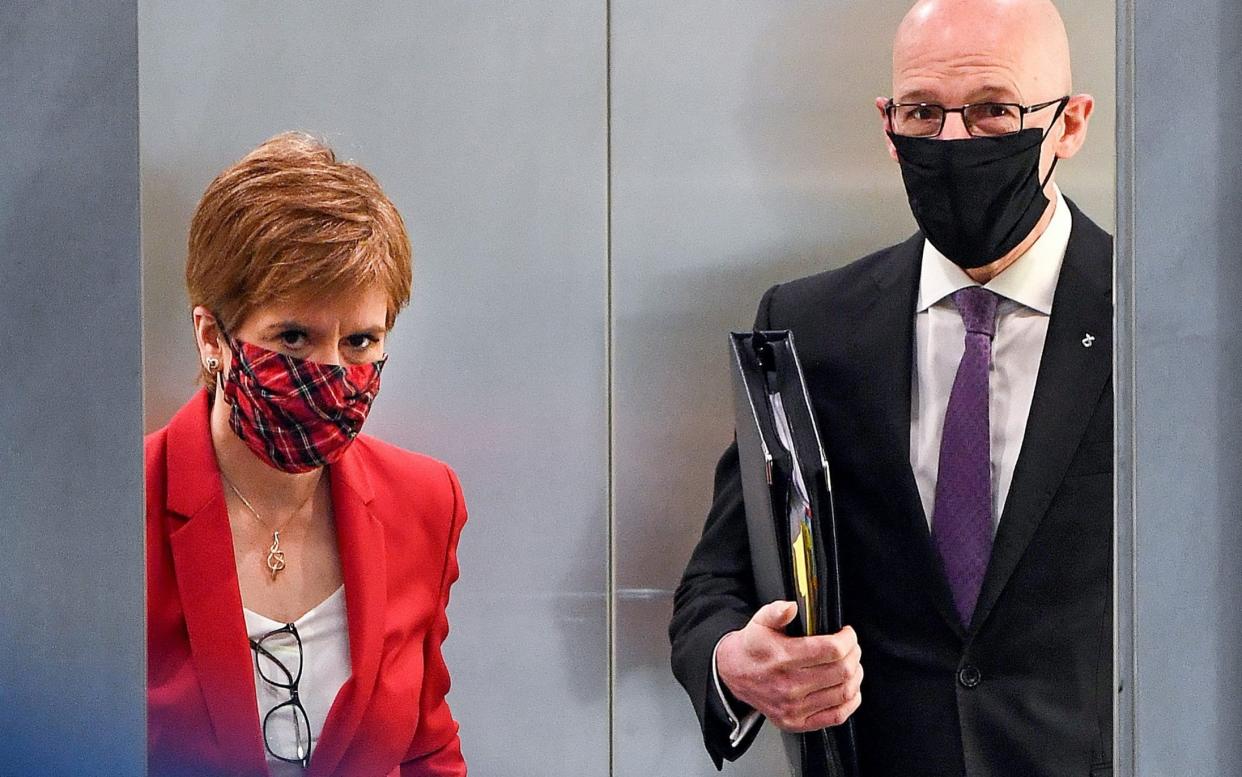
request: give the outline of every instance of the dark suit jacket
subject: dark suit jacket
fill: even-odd
[[[865,671],[861,707],[855,715],[860,762],[864,776],[1070,777],[1111,773],[1113,443],[1111,238],[1071,204],[1072,231],[1057,288],[1026,432],[971,628],[961,627],[928,528],[909,461],[913,327],[923,237],[917,236],[842,268],[774,287],[761,299],[756,328],[793,330],[831,470],[840,543],[844,616],[859,634]],[[716,470],[714,500],[702,535],[676,594],[671,630],[673,670],[692,698],[712,758],[737,757],[728,747],[729,726],[712,684],[711,656],[719,637],[744,625],[756,609],[736,445],[725,451]]]
[[[467,513],[457,479],[446,465],[361,434],[328,472],[345,590],[352,673],[337,695],[312,754],[307,776],[465,777],[457,725],[445,700],[450,678],[440,650],[449,628],[445,611],[450,587],[459,574],[455,547]],[[148,615],[148,742],[150,775],[268,775],[254,685],[253,655],[248,644],[227,513],[209,430],[207,393],[201,390],[165,427],[147,437],[145,446]]]

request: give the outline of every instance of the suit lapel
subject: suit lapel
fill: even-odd
[[[891,263],[885,263],[874,276],[879,291],[871,297],[870,306],[858,320],[866,322],[859,336],[859,349],[854,355],[854,364],[863,366],[863,381],[873,398],[880,441],[889,455],[876,456],[877,467],[883,462],[880,475],[881,489],[888,497],[891,511],[912,539],[912,555],[929,584],[929,593],[934,605],[951,629],[964,638],[965,632],[953,604],[952,596],[933,545],[910,461],[911,390],[914,355],[914,325],[923,237],[916,235],[895,248]]]
[[[1077,449],[1112,370],[1111,240],[1072,205],[1073,229],[1060,276],[1024,438],[972,623],[972,631],[977,631],[995,605],[1037,529]]]
[[[253,671],[235,566],[231,531],[209,430],[209,407],[205,390],[171,420],[168,433],[166,508],[175,516],[172,520],[187,519],[169,532],[179,596],[187,627],[192,658],[219,748],[246,774],[267,775],[256,704]]]
[[[337,463],[329,467],[334,516],[344,581],[352,674],[339,692],[329,712],[311,760],[308,777],[334,774],[358,728],[376,685],[384,635],[384,625],[387,595],[386,552],[383,527],[369,508],[373,495],[365,469],[359,459],[360,454],[356,442]]]

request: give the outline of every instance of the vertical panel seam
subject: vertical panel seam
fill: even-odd
[[[606,312],[605,357],[608,455],[606,622],[608,775],[615,774],[616,664],[616,508],[614,339],[612,197],[613,188],[612,133],[612,51],[611,0],[604,0],[605,112],[605,228]]]
[[[1114,288],[1116,327],[1114,369],[1119,400],[1115,408],[1115,425],[1120,444],[1127,452],[1127,467],[1116,467],[1115,529],[1114,710],[1114,758],[1117,777],[1131,777],[1137,773],[1137,589],[1137,403],[1136,324],[1135,177],[1136,109],[1135,0],[1117,0],[1117,136],[1116,203],[1117,243]]]

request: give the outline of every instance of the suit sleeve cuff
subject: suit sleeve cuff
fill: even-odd
[[[760,713],[753,709],[740,716],[734,711],[734,704],[730,702],[730,695],[726,691],[719,677],[716,660],[716,655],[724,636],[716,644],[712,654],[712,675],[715,689],[725,711],[732,729],[729,735],[729,746],[735,748],[744,740],[761,719]]]

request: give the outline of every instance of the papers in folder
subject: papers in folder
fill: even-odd
[[[799,615],[787,630],[792,637],[834,633],[843,628],[836,524],[833,510],[829,469],[790,331],[758,331],[731,334],[737,444],[753,573],[759,605],[776,600],[796,601]],[[803,735],[786,735],[787,753],[798,774],[808,777],[854,775],[858,773],[852,720],[841,726]]]
[[[790,550],[793,589],[798,605],[803,634],[809,635],[820,634],[818,582],[817,576],[818,568],[815,562],[816,544],[812,506],[780,391],[768,393],[769,404],[779,442],[789,456],[790,484],[788,491],[788,530],[791,546]]]
[[[762,603],[780,599],[798,602],[799,615],[791,634],[801,636],[835,632],[842,628],[836,533],[832,510],[829,472],[790,332],[739,332],[731,335],[737,439],[749,537],[757,592]]]

